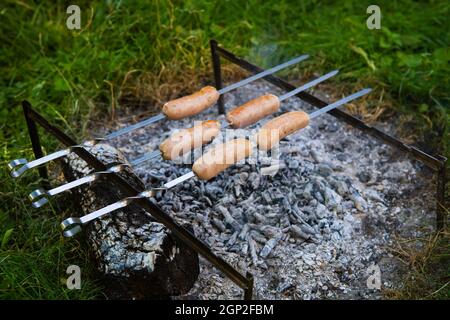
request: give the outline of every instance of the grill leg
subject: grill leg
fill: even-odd
[[[446,222],[446,205],[445,201],[446,183],[446,157],[441,157],[442,162],[442,166],[437,173],[437,195],[436,193],[437,206],[436,227],[438,231],[442,230],[445,226]]]
[[[29,110],[31,109],[31,105],[28,101],[24,100],[22,103],[23,110],[26,121],[31,142],[33,151],[36,159],[44,156],[41,145],[40,140],[35,121],[29,116]],[[48,172],[46,166],[42,166],[38,168],[39,175],[45,180],[44,184],[48,184]]]
[[[212,58],[214,75],[215,81],[215,86],[217,90],[223,89],[222,88],[222,79],[221,70],[220,57],[218,53],[217,52],[217,45],[218,45],[216,40],[212,39],[211,41],[210,39],[210,45]],[[218,110],[219,114],[225,114],[225,111],[223,95],[220,95],[219,99],[218,100]]]
[[[254,279],[252,274],[248,272],[247,272],[246,276],[248,283],[247,282],[247,287],[248,288],[244,289],[244,300],[252,300],[253,296]]]

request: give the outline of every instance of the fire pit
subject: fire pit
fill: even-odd
[[[252,295],[252,273],[256,275],[256,293],[258,298],[303,298],[376,296],[376,292],[365,286],[366,270],[377,263],[384,272],[393,265],[387,262],[385,246],[391,242],[393,233],[401,223],[404,232],[416,232],[407,225],[432,225],[430,218],[436,217],[438,229],[443,225],[442,208],[433,206],[430,177],[432,171],[438,172],[437,201],[442,205],[445,182],[445,158],[431,156],[363,123],[342,111],[334,110],[302,132],[292,136],[282,143],[280,169],[272,175],[261,175],[256,165],[247,164],[236,166],[208,183],[193,179],[156,197],[154,201],[142,199],[136,202],[172,232],[181,243],[173,248],[180,248],[183,244],[207,259],[201,261],[200,279],[188,295],[203,298],[239,298],[240,292],[208,266],[210,262],[246,291],[247,299]],[[166,122],[138,131],[114,141],[113,145],[124,153],[128,159],[156,149],[158,145],[173,129],[188,127],[193,121],[217,117],[211,109],[202,114],[176,123]],[[219,112],[267,92],[284,93],[276,87],[291,91],[293,86],[273,76],[265,78],[276,86],[268,86],[266,82],[255,83],[232,93],[219,98]],[[149,187],[158,186],[189,171],[189,167],[168,162],[156,161],[139,167],[133,171]],[[42,125],[66,145],[75,145],[74,141],[49,124],[25,103],[25,109],[36,157],[41,157],[34,121]],[[259,69],[211,42],[217,89],[221,88],[219,55],[253,72]],[[298,99],[291,99],[281,107],[281,111],[309,110],[327,105],[321,99],[301,92]],[[128,182],[127,176],[112,174],[108,180],[118,186],[124,195],[135,195],[145,187]],[[80,148],[73,151],[96,170],[106,170],[105,165],[90,153]],[[376,142],[360,131],[346,127],[336,121],[332,115],[381,139]],[[398,155],[384,141],[401,151],[406,151],[424,164],[413,162],[404,155]],[[194,235],[181,225],[187,222],[192,226]],[[410,214],[421,210],[428,213],[420,217]],[[423,195],[419,200],[412,195],[419,189]],[[414,201],[414,210],[408,210],[412,205],[406,201]],[[217,138],[208,148],[222,140]],[[45,169],[39,172],[45,177]],[[236,136],[244,134],[237,131]]]

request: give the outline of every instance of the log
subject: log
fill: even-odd
[[[99,274],[105,289],[106,296],[111,299],[166,299],[170,297],[187,293],[192,287],[198,277],[199,271],[199,262],[197,253],[185,245],[177,238],[163,225],[155,221],[149,212],[136,205],[131,205],[94,221],[83,227],[83,233],[86,239],[85,243],[92,254],[93,262]],[[74,216],[86,214],[126,197],[124,193],[107,178],[107,174],[96,181],[73,190],[72,194],[76,204],[75,208],[81,208]],[[75,154],[70,154],[63,163],[63,173],[67,181],[72,181],[95,171],[87,163]],[[108,166],[120,163],[126,163],[126,158],[116,149],[106,144],[99,144],[88,150]],[[144,184],[133,172],[132,168],[127,168],[119,174],[135,187],[144,191]]]

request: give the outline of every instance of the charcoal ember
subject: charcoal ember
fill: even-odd
[[[282,234],[279,234],[274,237],[268,240],[260,252],[260,257],[265,258],[270,254],[282,238]]]
[[[252,261],[254,266],[256,266],[260,263],[259,262],[257,251],[257,247],[256,242],[251,238],[253,237],[249,236],[247,241],[248,243],[250,254]]]
[[[296,169],[299,168],[300,164],[298,160],[290,160],[288,163],[288,168],[292,169]]]
[[[315,209],[315,214],[318,219],[322,219],[330,215],[329,211],[326,206],[320,203],[318,203]]]
[[[312,227],[306,223],[300,225],[300,229],[306,234],[315,235],[316,233],[316,232],[313,227]]]
[[[215,209],[223,215],[225,224],[235,231],[236,231],[240,230],[241,226],[232,216],[229,212],[225,207],[219,205],[219,206]]]
[[[371,179],[371,175],[369,171],[362,171],[357,174],[357,176],[360,182],[366,183],[370,181]]]
[[[248,251],[249,245],[247,242],[245,243],[241,246],[241,255],[245,257],[248,255]]]
[[[250,233],[251,237],[257,242],[261,244],[265,244],[267,240],[263,235],[256,230],[251,230]]]
[[[234,207],[230,208],[232,218],[233,218],[237,221],[242,221],[244,218],[244,214],[242,209],[240,208],[239,208]],[[238,228],[240,229],[241,227],[241,223],[237,223],[239,224]]]
[[[342,201],[342,197],[332,189],[328,187],[325,187],[324,190],[325,205],[329,208],[331,209],[335,209],[340,205]]]
[[[319,163],[318,165],[317,163],[316,169],[319,174],[325,177],[326,177],[332,174],[333,173],[333,169],[328,165],[323,163]]]
[[[311,235],[304,232],[300,227],[295,225],[291,225],[290,228],[291,234],[296,237],[303,239],[308,240],[311,238]]]
[[[158,299],[186,293],[192,288],[199,274],[199,262],[197,253],[185,245],[177,238],[163,225],[155,221],[151,214],[136,205],[131,205],[98,219],[84,226],[84,235],[87,248],[91,253],[92,259],[103,283],[107,297],[113,299]],[[101,177],[95,182],[73,189],[72,193],[80,211],[78,215],[84,215],[124,198],[125,196],[119,189]],[[93,169],[75,154],[70,154],[63,163],[63,172],[67,181],[72,181],[93,172]],[[95,155],[104,163],[110,165],[126,162],[125,158],[117,149],[105,144],[98,144],[89,151]],[[137,189],[144,190],[144,184],[134,173],[131,169],[127,168],[119,174]],[[158,179],[165,179],[164,171],[154,171],[148,175]],[[192,230],[191,226],[185,225]]]
[[[224,223],[220,220],[216,218],[214,218],[213,217],[212,222],[221,232],[225,232],[226,231],[226,227]]]
[[[287,282],[285,282],[281,283],[277,288],[276,291],[280,293],[283,293],[293,288],[295,286],[291,283]]]
[[[311,199],[315,196],[313,194],[314,187],[312,183],[307,183],[303,190],[302,194],[303,198],[307,199]]]
[[[263,198],[267,204],[272,204],[272,198],[269,192],[267,191],[266,191],[262,193]]]
[[[251,186],[253,190],[257,190],[259,187],[261,182],[261,178],[259,174],[256,172],[251,172],[248,178],[248,181],[250,181]]]
[[[346,182],[339,179],[340,178],[334,178],[330,179],[330,183],[340,196],[345,196],[348,194],[349,190],[349,189]]]
[[[240,240],[245,240],[250,229],[249,225],[247,224],[245,224],[241,230],[238,236]]]
[[[267,218],[268,217],[256,211],[253,214],[253,216],[256,222],[263,224],[266,222]]]
[[[386,205],[386,202],[382,199],[380,195],[377,191],[370,189],[369,189],[364,192],[364,193],[367,198],[371,200],[379,202],[385,205]]]
[[[367,207],[367,203],[363,197],[361,195],[356,189],[353,189],[349,197],[354,203],[356,208],[360,211],[365,211]]]
[[[265,237],[270,238],[274,237],[280,233],[280,229],[276,227],[268,225],[267,225],[260,227],[260,230]]]
[[[232,245],[233,247],[235,243],[236,243],[238,235],[238,231],[234,232],[232,236],[228,239],[227,244],[227,245],[231,247]]]
[[[293,207],[293,210],[290,211],[292,217],[296,220],[294,223],[304,223],[306,219],[307,221],[307,216],[299,209],[297,204],[296,203]]]

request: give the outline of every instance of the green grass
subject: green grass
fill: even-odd
[[[378,107],[398,111],[413,120],[413,134],[431,152],[448,154],[450,47],[449,1],[377,1],[383,13],[382,30],[368,30],[365,23],[367,18],[366,9],[371,1],[206,1],[102,1],[94,5],[89,1],[75,1],[82,9],[82,31],[69,31],[65,25],[67,1],[6,1],[0,5],[0,56],[0,121],[1,164],[18,157],[33,158],[19,102],[26,98],[41,112],[71,135],[85,134],[91,118],[111,119],[120,105],[120,95],[130,93],[148,97],[155,105],[180,92],[188,92],[205,81],[212,81],[208,40],[214,37],[225,47],[263,66],[269,66],[293,56],[307,52],[311,54],[309,61],[293,69],[289,76],[341,68],[341,74],[331,82],[337,89],[347,92],[370,85],[376,89],[364,109],[370,113]],[[99,295],[101,288],[92,280],[88,258],[76,240],[61,239],[58,228],[62,215],[70,213],[70,208],[32,210],[25,198],[27,193],[38,185],[36,171],[17,181],[10,179],[5,169],[1,171],[0,252],[0,298],[89,298]],[[68,291],[61,283],[66,267],[72,263],[80,265],[87,277],[80,291]],[[42,142],[49,152],[58,147],[53,139],[44,138]]]

